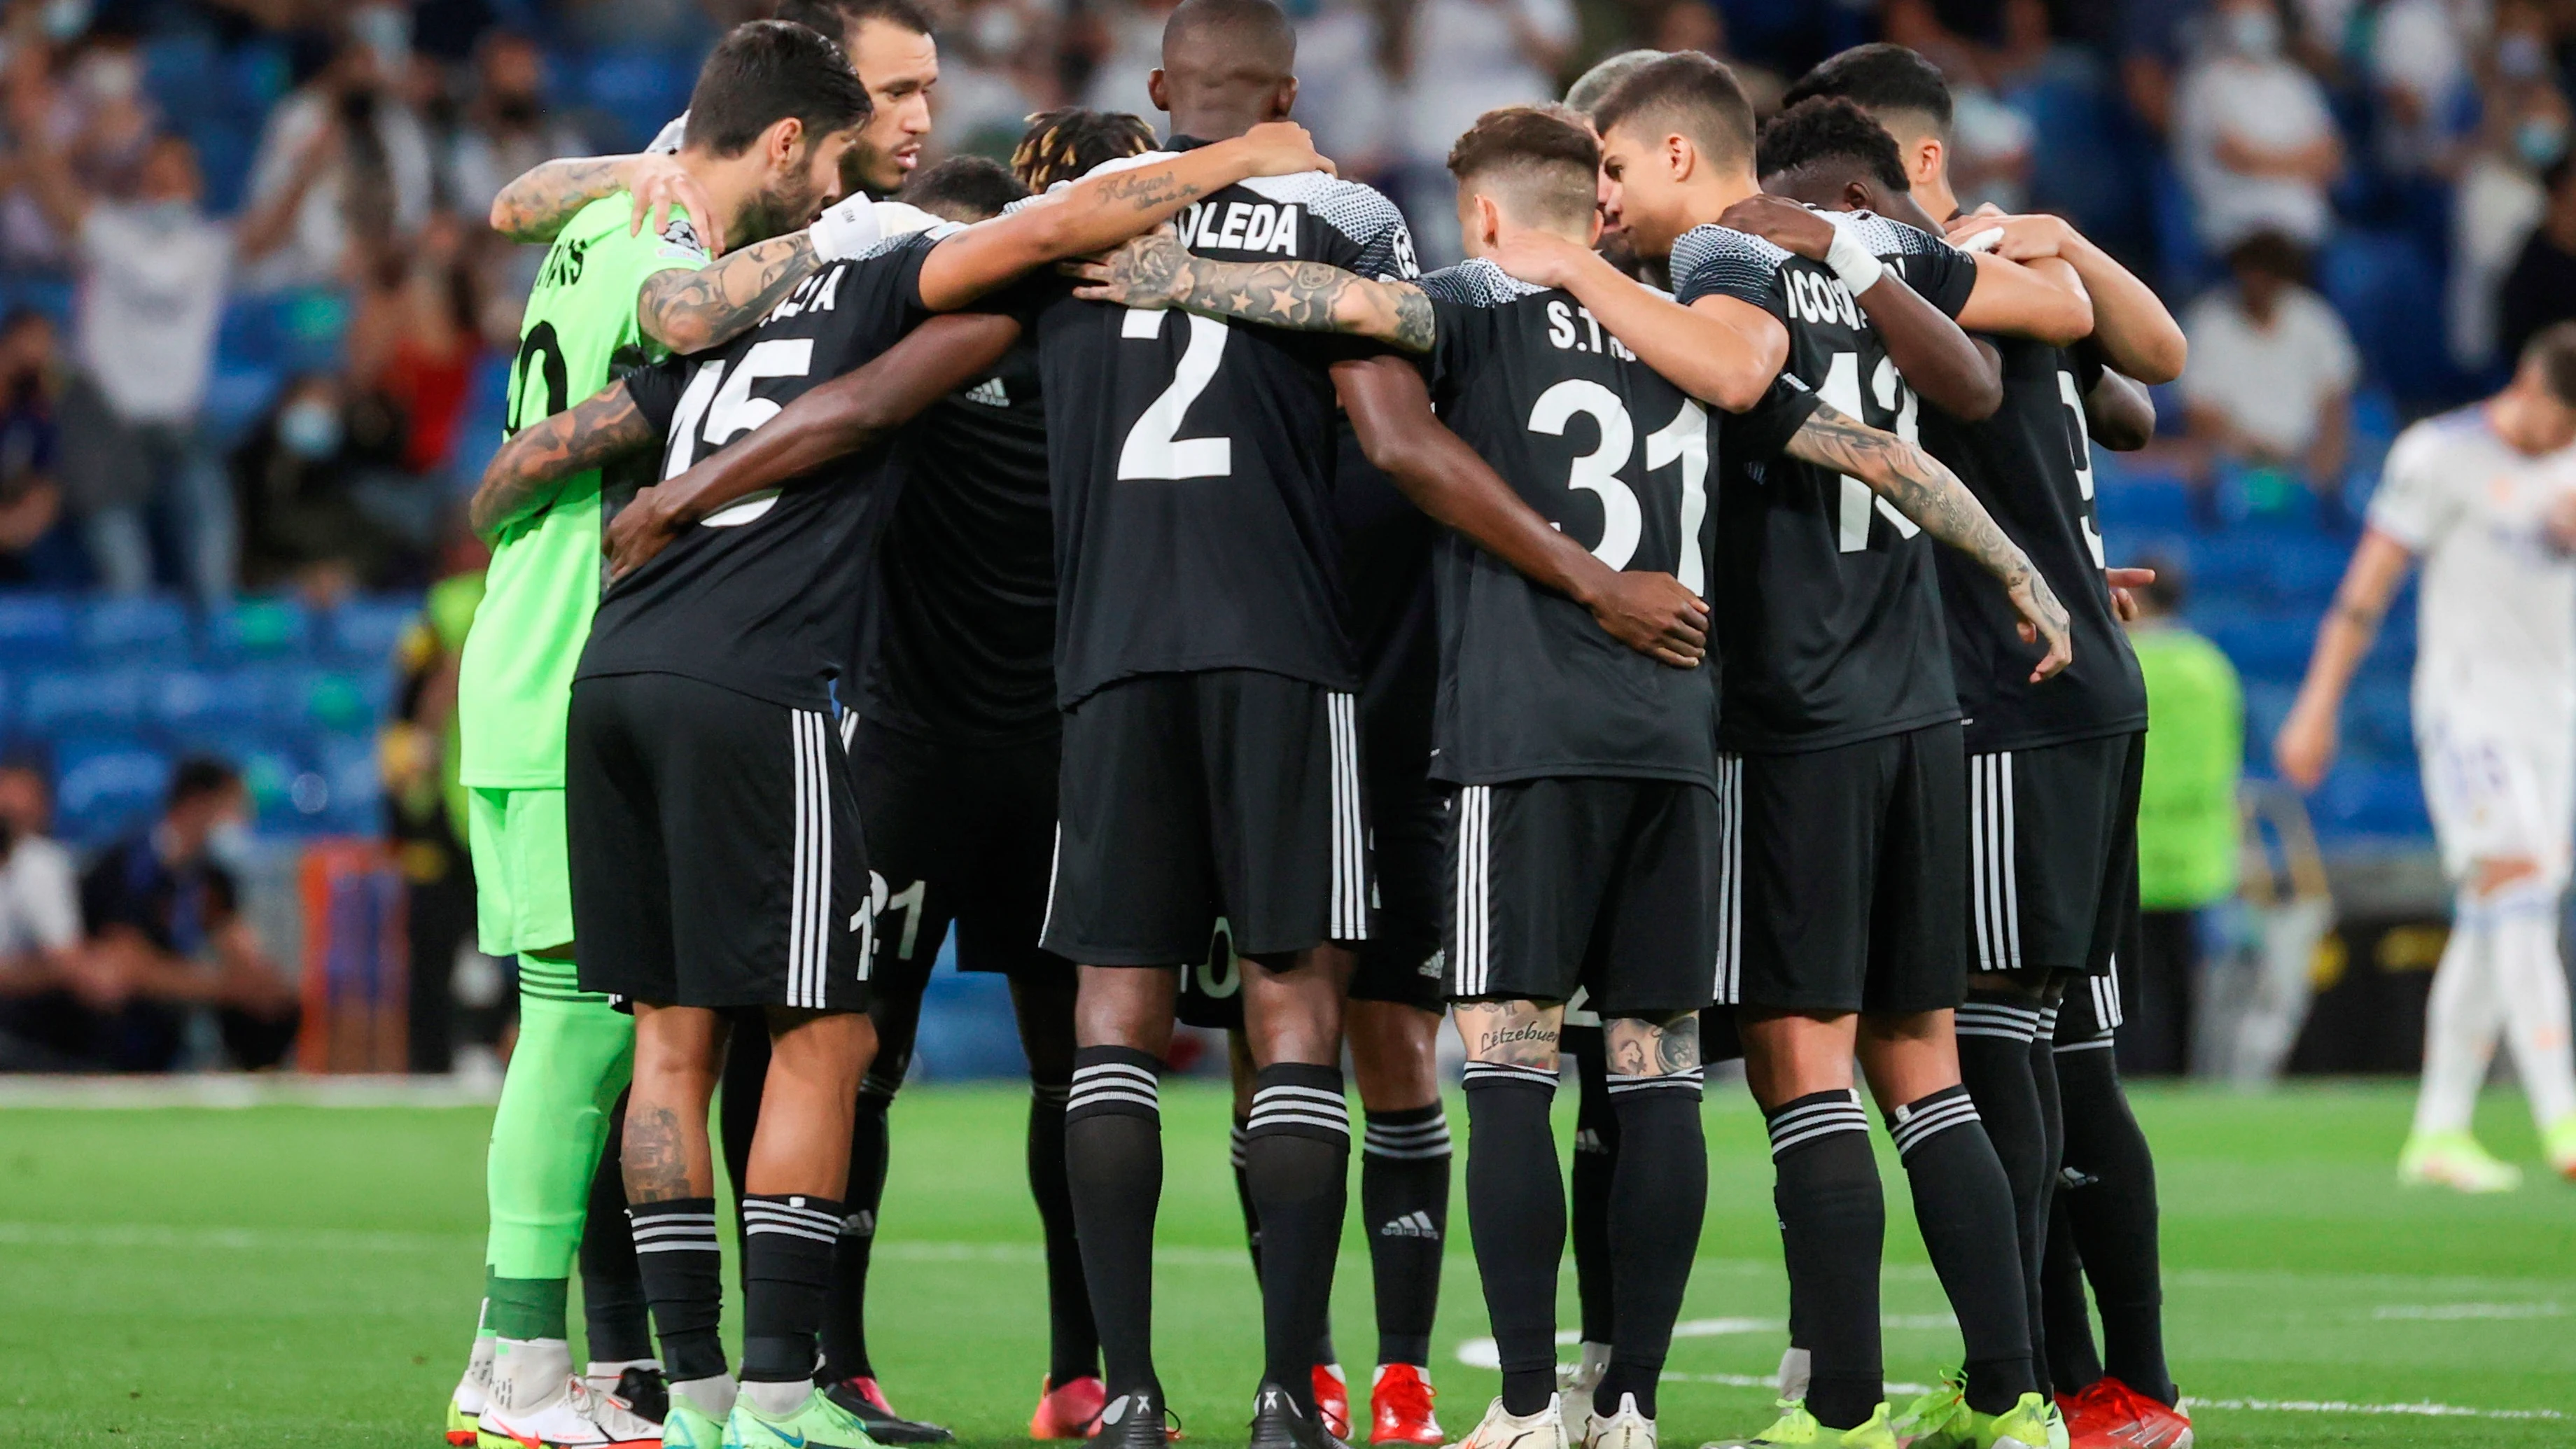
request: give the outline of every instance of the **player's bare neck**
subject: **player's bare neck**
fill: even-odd
[[[1749,170],[1741,171],[1713,171],[1704,178],[1691,181],[1686,208],[1688,224],[1693,226],[1717,223],[1729,207],[1761,191],[1758,182]]]
[[[683,148],[677,160],[704,191],[716,214],[691,220],[708,236],[724,238],[727,251],[745,240],[732,235],[732,229],[746,216],[746,203],[757,195],[763,177],[756,148],[734,158],[718,157],[709,152]]]

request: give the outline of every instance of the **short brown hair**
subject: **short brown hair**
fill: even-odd
[[[1595,209],[1600,152],[1594,134],[1578,113],[1558,104],[1507,106],[1484,113],[1452,146],[1446,165],[1462,185],[1484,181],[1517,222],[1581,226]]]
[[[2562,321],[2544,328],[2533,335],[2522,350],[2520,361],[2525,366],[2537,364],[2552,395],[2563,405],[2576,406],[2576,321]]]
[[[1683,135],[1719,166],[1752,166],[1755,135],[1753,109],[1729,67],[1698,52],[1679,52],[1640,67],[1619,84],[1593,113],[1593,123],[1604,136],[1615,128],[1649,122],[1662,132]]]

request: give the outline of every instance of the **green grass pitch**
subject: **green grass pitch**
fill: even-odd
[[[248,1109],[8,1110],[0,1120],[0,1445],[434,1447],[442,1399],[458,1371],[478,1292],[485,1110],[258,1107]],[[2137,1104],[2159,1151],[2174,1370],[2201,1408],[2202,1445],[2564,1445],[2576,1443],[2576,1189],[2537,1172],[2519,1193],[2481,1200],[2397,1189],[2390,1172],[2410,1097],[2403,1085],[2302,1088],[2259,1099],[2183,1091],[2141,1091]],[[953,1424],[969,1445],[1020,1443],[1043,1365],[1044,1320],[1035,1223],[1021,1178],[1022,1094],[999,1087],[912,1088],[902,1099],[875,1280],[873,1346],[899,1407]],[[1222,1092],[1197,1085],[1167,1091],[1168,1173],[1157,1280],[1161,1369],[1193,1442],[1239,1443],[1258,1358],[1258,1315],[1227,1169]],[[1708,1106],[1712,1201],[1685,1318],[1778,1320],[1784,1303],[1761,1122],[1732,1086]],[[1744,1382],[1770,1372],[1782,1339],[1767,1325],[1680,1338],[1663,1402],[1663,1439],[1680,1449],[1766,1422],[1769,1394]],[[1890,1376],[1920,1381],[1958,1351],[1942,1305],[1898,1190],[1891,1195],[1887,1309]],[[1452,1434],[1471,1426],[1495,1380],[1457,1361],[1459,1343],[1486,1330],[1464,1232],[1453,1233],[1434,1373]],[[1340,1272],[1336,1328],[1357,1380],[1373,1350],[1364,1246],[1354,1228]],[[2527,1164],[2537,1157],[2518,1097],[2492,1096],[2480,1115],[2489,1143]],[[2361,1407],[2425,1403],[2526,1416],[2365,1413]]]

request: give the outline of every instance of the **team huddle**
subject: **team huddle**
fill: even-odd
[[[954,926],[958,967],[1007,976],[1030,1069],[1029,1179],[1045,1231],[1051,1351],[1031,1436],[1162,1446],[1169,1422],[1153,1359],[1152,1246],[1164,1159],[1157,1086],[1176,1020],[1229,1032],[1237,1100],[1231,1152],[1263,1308],[1255,1449],[1331,1449],[1360,1430],[1327,1320],[1353,1147],[1344,1051],[1363,1107],[1360,1179],[1380,1339],[1365,1423],[1372,1443],[1441,1444],[1428,1370],[1453,1156],[1434,1063],[1444,1018],[1465,1046],[1466,1214],[1503,1378],[1472,1449],[1654,1449],[1660,1380],[1707,1207],[1703,1066],[1737,1055],[1769,1128],[1791,1299],[1779,1418],[1740,1445],[2187,1446],[2162,1348],[2152,1166],[2107,1051],[2137,918],[2135,836],[2147,702],[2093,516],[2090,447],[2141,447],[2183,339],[2151,291],[2061,220],[1961,211],[1946,180],[1949,91],[1921,56],[1874,44],[1817,66],[1762,129],[1726,67],[1690,52],[1606,61],[1561,104],[1490,111],[1450,151],[1467,262],[1422,275],[1403,216],[1292,124],[1294,33],[1273,0],[1183,0],[1150,87],[1169,124],[1077,110],[1036,116],[1010,166],[966,156],[915,171],[936,50],[909,0],[794,0],[723,39],[657,153],[541,165],[495,202],[496,227],[550,244],[511,377],[511,433],[472,502],[494,557],[458,686],[484,949],[520,958],[523,1023],[493,1133],[484,1318],[447,1422],[455,1446],[858,1449],[950,1437],[893,1411],[868,1356],[863,1309],[888,1133],[933,958]],[[1879,1104],[1966,1350],[1960,1370],[1909,1404],[1885,1401],[1878,1287],[1885,1207],[1860,1086]],[[741,1361],[720,1340],[719,1146],[741,1231]],[[1569,1236],[1582,1289],[1581,1362],[1557,1365],[1556,1284]],[[1583,1093],[1569,1195],[1549,1112],[1568,1055]],[[579,1264],[589,1356],[576,1371],[566,1317]]]

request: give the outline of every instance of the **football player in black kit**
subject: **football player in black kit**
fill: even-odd
[[[1336,398],[1347,408],[1364,451],[1420,504],[1547,585],[1579,598],[1628,645],[1696,658],[1699,603],[1671,579],[1618,573],[1550,529],[1453,436],[1429,422],[1420,376],[1398,357],[1184,315],[1126,310],[1066,297],[1039,314],[1060,556],[1058,690],[1066,710],[1059,852],[1044,944],[1084,965],[1077,1012],[1078,1062],[1067,1131],[1080,1237],[1102,1334],[1109,1392],[1103,1435],[1139,1445],[1161,1442],[1164,1409],[1150,1354],[1151,1235],[1162,1172],[1156,1075],[1172,1021],[1177,966],[1203,955],[1215,919],[1227,920],[1239,955],[1256,1085],[1245,1146],[1247,1181],[1262,1233],[1266,1363],[1251,1439],[1261,1446],[1325,1443],[1312,1403],[1312,1353],[1322,1328],[1341,1221],[1349,1134],[1338,1061],[1347,952],[1367,932],[1366,823],[1354,692],[1358,671],[1339,606],[1331,498]],[[1286,113],[1294,98],[1293,31],[1269,0],[1188,0],[1172,13],[1152,88],[1183,150]],[[1376,192],[1319,174],[1259,181],[1206,200],[1179,223],[1191,248],[1221,257],[1328,260],[1374,275],[1413,270],[1401,216]]]
[[[1698,994],[1715,994],[1707,962],[1725,961],[1736,922],[1719,884],[1731,820],[1709,821],[1706,866],[1662,902],[1703,901],[1708,951],[1692,957],[1686,913],[1658,915],[1647,892],[1623,899],[1606,889],[1552,920],[1564,892],[1521,888],[1525,880],[1584,880],[1578,863],[1544,857],[1568,838],[1600,841],[1590,854],[1632,856],[1622,870],[1651,875],[1665,857],[1689,859],[1692,835],[1642,809],[1624,822],[1566,806],[1541,825],[1546,793],[1518,783],[1549,774],[1673,777],[1670,738],[1646,742],[1616,764],[1583,758],[1617,730],[1562,741],[1543,723],[1570,698],[1634,698],[1533,664],[1459,677],[1459,641],[1481,642],[1480,606],[1510,621],[1527,590],[1480,600],[1443,577],[1442,753],[1434,772],[1458,785],[1451,977],[1471,1062],[1470,1207],[1505,1371],[1505,1393],[1476,1435],[1479,1442],[1561,1434],[1552,1399],[1554,1268],[1565,1228],[1546,1116],[1562,1006],[1580,981],[1610,1021],[1623,1141],[1613,1198],[1617,1328],[1610,1362],[1590,1407],[1589,1442],[1651,1444],[1654,1390],[1691,1243],[1662,1243],[1638,1204],[1689,1202],[1692,1184],[1646,1181],[1683,1151],[1670,1124],[1653,1124],[1654,1063],[1697,1065],[1694,1000],[1640,979],[1668,946]],[[1628,361],[1626,342],[1566,296],[1505,275],[1596,267],[1589,201],[1566,204],[1551,225],[1498,226],[1488,186],[1591,157],[1592,138],[1570,114],[1517,109],[1488,116],[1452,156],[1462,173],[1461,222],[1481,260],[1413,286],[1302,264],[1239,264],[1189,257],[1161,230],[1084,269],[1088,295],[1297,327],[1349,331],[1434,355],[1460,427],[1537,499],[1591,491],[1603,501],[1581,527],[1625,559],[1644,537],[1636,487],[1621,479],[1646,424],[1596,380],[1561,377],[1579,351],[1601,368]],[[2065,618],[2029,565],[1956,481],[1908,442],[1860,425],[1800,389],[1732,427],[1728,448],[1746,462],[1776,453],[1856,475],[1988,567],[2027,616],[2022,632],[2063,656]],[[1668,298],[1617,278],[1616,305],[1646,361],[1720,395],[1762,361],[1745,346],[1698,354],[1693,316]],[[1643,476],[1667,468],[1678,527],[1696,536],[1706,518],[1707,413],[1644,368],[1618,370],[1623,384],[1647,377],[1677,402],[1673,421],[1643,439]],[[1518,127],[1524,145],[1548,136],[1566,151],[1477,172],[1486,147]],[[2009,1309],[2020,1309],[2000,1172],[1989,1247],[2000,1246]],[[1529,434],[1565,435],[1578,413],[1594,419],[1566,445],[1571,463],[1534,456]],[[1706,686],[1696,710],[1668,700],[1654,715],[1700,722],[1683,736],[1708,755]],[[1496,677],[1560,702],[1552,707],[1512,698]],[[1610,977],[1598,978],[1585,943],[1615,953]],[[1449,294],[1476,297],[1484,308],[1441,308]],[[1480,341],[1503,360],[1472,368]],[[1705,804],[1719,805],[1712,757]],[[1731,164],[1750,174],[1750,145]],[[1684,581],[1705,573],[1683,556]],[[1472,716],[1499,736],[1470,732]]]
[[[705,490],[686,474],[702,449],[721,449],[824,380],[878,360],[880,391],[916,410],[992,366],[1020,330],[1009,315],[942,317],[906,337],[929,313],[955,309],[1049,262],[1095,250],[1241,178],[1320,165],[1302,129],[1277,125],[1222,146],[1099,179],[1003,221],[894,238],[806,280],[735,344],[637,373],[514,438],[486,472],[485,492],[539,507],[549,481],[661,444],[662,484],[638,490],[608,530],[615,580],[604,597],[574,688],[567,787],[577,923],[592,927],[596,988],[637,1002],[639,1072],[628,1110],[625,1172],[640,1261],[672,1382],[673,1414],[725,1415],[725,1441],[856,1449],[870,1442],[859,1417],[815,1388],[816,1335],[842,1213],[854,1098],[875,1042],[866,1016],[869,930],[881,905],[866,875],[851,779],[826,712],[851,667],[888,449],[879,445],[757,493]],[[745,1178],[745,1360],[738,1399],[715,1331],[721,1295],[706,1114],[723,1055],[724,1011],[750,1006],[768,1015],[774,1050]]]
[[[1725,931],[1719,998],[1736,1005],[1751,1085],[1771,1128],[1793,1308],[1816,1368],[1807,1400],[1761,1434],[1764,1443],[1874,1442],[1887,1436],[1875,1290],[1884,1209],[1850,1070],[1857,1051],[1904,1156],[1928,1246],[1968,1338],[1967,1400],[1985,1426],[2041,1432],[2009,1184],[1959,1082],[1950,1011],[1964,998],[1965,768],[1931,552],[1902,510],[1883,510],[1854,469],[1727,456],[1718,489],[1720,560],[1712,601],[1726,663],[1720,724],[1732,837],[1719,884]],[[2091,326],[2081,289],[1877,218],[1830,218],[1755,192],[1749,108],[1721,65],[1678,55],[1638,70],[1602,106],[1604,199],[1646,257],[1663,256],[1700,344],[1655,362],[1675,378],[1725,348],[1786,364],[1779,397],[1808,393],[1910,440],[1919,424],[1918,391],[1936,406],[1975,417],[2000,401],[1995,369],[1945,317],[2071,342]],[[2015,613],[2051,623],[2034,676],[2053,674],[2069,658],[2064,611],[2024,557],[1996,534],[2011,559]],[[1639,304],[1598,258],[1563,255],[1561,276],[1508,265],[1537,281],[1565,281],[1615,333]]]
[[[1791,100],[1834,95],[1857,103],[1888,135],[1884,142],[1813,124],[1795,148],[1803,175],[1783,189],[1822,205],[1857,206],[1949,226],[1953,237],[2000,230],[2001,252],[2072,268],[2093,298],[2097,327],[2086,344],[2070,351],[2005,336],[1988,338],[2003,358],[2005,407],[1988,423],[1963,427],[1927,419],[1925,445],[1956,469],[2055,581],[2078,623],[2078,662],[2061,681],[2038,691],[2020,686],[2010,652],[1977,645],[1979,603],[1942,572],[1971,765],[1971,811],[1977,836],[1971,993],[1959,1025],[1962,1072],[2014,1180],[2029,1270],[2054,1235],[2055,1263],[2032,1281],[2043,1388],[2053,1387],[2075,1433],[2144,1422],[2171,1442],[2189,1430],[2163,1357],[2152,1157],[2122,1094],[2108,1045],[2119,1016],[2118,955],[2134,951],[2136,773],[2147,709],[2134,657],[2113,615],[2119,586],[2144,581],[2138,570],[2108,570],[2094,516],[2088,437],[2114,449],[2140,447],[2153,430],[2153,409],[2138,384],[2170,382],[2184,365],[2182,330],[2149,288],[2059,218],[1963,214],[1946,175],[1952,98],[1938,68],[1903,46],[1864,45],[1828,60],[1791,87]],[[2067,1247],[2077,1241],[2101,1306],[2110,1364],[2098,1360]],[[2051,1212],[2051,1187],[2081,1183]]]

